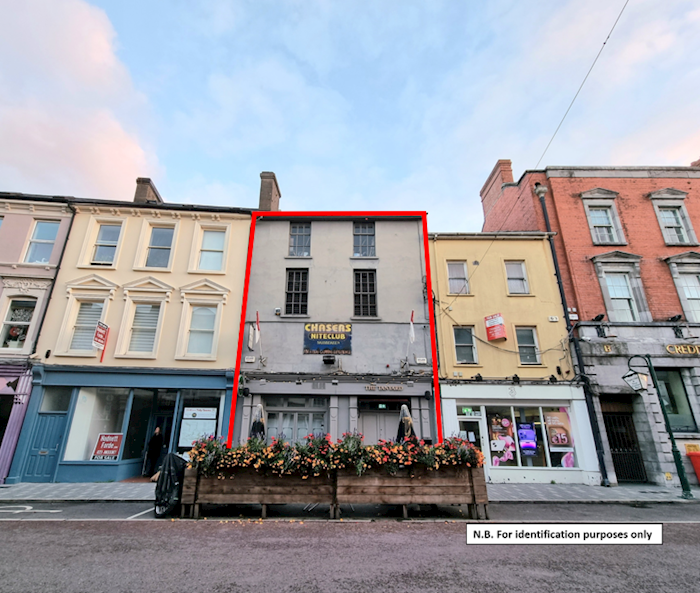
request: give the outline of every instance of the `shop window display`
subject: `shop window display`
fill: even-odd
[[[491,456],[490,454],[491,464],[494,467],[505,466],[519,466],[515,444],[512,414],[511,408],[507,407],[489,407],[487,410],[487,417],[489,432]]]
[[[490,455],[486,455],[490,462],[491,467],[555,467],[572,468],[577,467],[573,435],[568,407],[489,407],[485,409],[490,442]]]
[[[657,369],[656,372],[659,384],[659,396],[665,404],[672,430],[675,432],[694,432],[698,430],[689,403],[687,394],[681,373],[679,370],[667,370]]]
[[[567,408],[563,407],[555,408],[542,408],[545,421],[550,458],[552,467],[576,467],[576,463],[573,434],[572,435],[571,424]]]
[[[123,426],[124,416],[129,397],[129,389],[109,388],[82,388],[79,393],[67,442],[64,455],[64,461],[83,461],[90,460],[101,435],[107,435],[120,441],[123,436]]]

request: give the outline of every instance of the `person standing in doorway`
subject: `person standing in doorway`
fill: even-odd
[[[146,454],[146,462],[144,475],[149,477],[154,474],[157,469],[157,463],[160,455],[164,440],[160,427],[156,427],[153,435],[149,441]]]

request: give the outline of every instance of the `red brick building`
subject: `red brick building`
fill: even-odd
[[[548,167],[543,170],[527,171],[514,183],[510,161],[499,160],[480,192],[485,219],[483,232],[547,230],[545,215],[549,218],[569,314],[580,342],[586,374],[590,377],[610,481],[646,481],[678,484],[670,446],[656,394],[652,388],[638,396],[622,380],[630,356],[649,353],[659,374],[661,396],[666,403],[675,437],[683,454],[685,444],[700,444],[698,425],[700,421],[700,348],[686,348],[700,344],[700,246],[696,232],[700,233],[700,167]],[[689,480],[698,483],[692,467],[686,462]]]

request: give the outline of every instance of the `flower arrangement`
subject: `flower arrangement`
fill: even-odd
[[[423,467],[431,471],[446,466],[483,467],[484,455],[470,443],[462,439],[452,437],[436,445],[428,445],[414,437],[401,442],[381,441],[375,445],[363,445],[363,434],[355,433],[346,433],[334,443],[329,435],[308,434],[302,442],[292,444],[281,438],[273,438],[269,445],[262,439],[250,438],[247,443],[228,449],[221,439],[211,436],[195,441],[189,455],[189,466],[206,475],[216,475],[221,478],[233,475],[238,468],[253,468],[258,471],[281,475],[299,474],[304,478],[326,474],[336,470],[351,469],[361,476],[371,468],[383,468],[390,474],[395,475],[400,468]]]

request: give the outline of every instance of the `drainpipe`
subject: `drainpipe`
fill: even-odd
[[[573,345],[580,376],[583,382],[583,388],[593,434],[602,482],[602,486],[610,486],[609,480],[605,463],[601,434],[593,399],[593,394],[590,387],[590,381],[585,372],[583,357],[578,339],[572,332],[573,327],[569,316],[567,303],[566,299],[552,231],[545,200],[548,189],[539,183],[535,183],[534,192],[539,198],[545,221],[551,251],[567,329],[570,336],[570,340]]]

